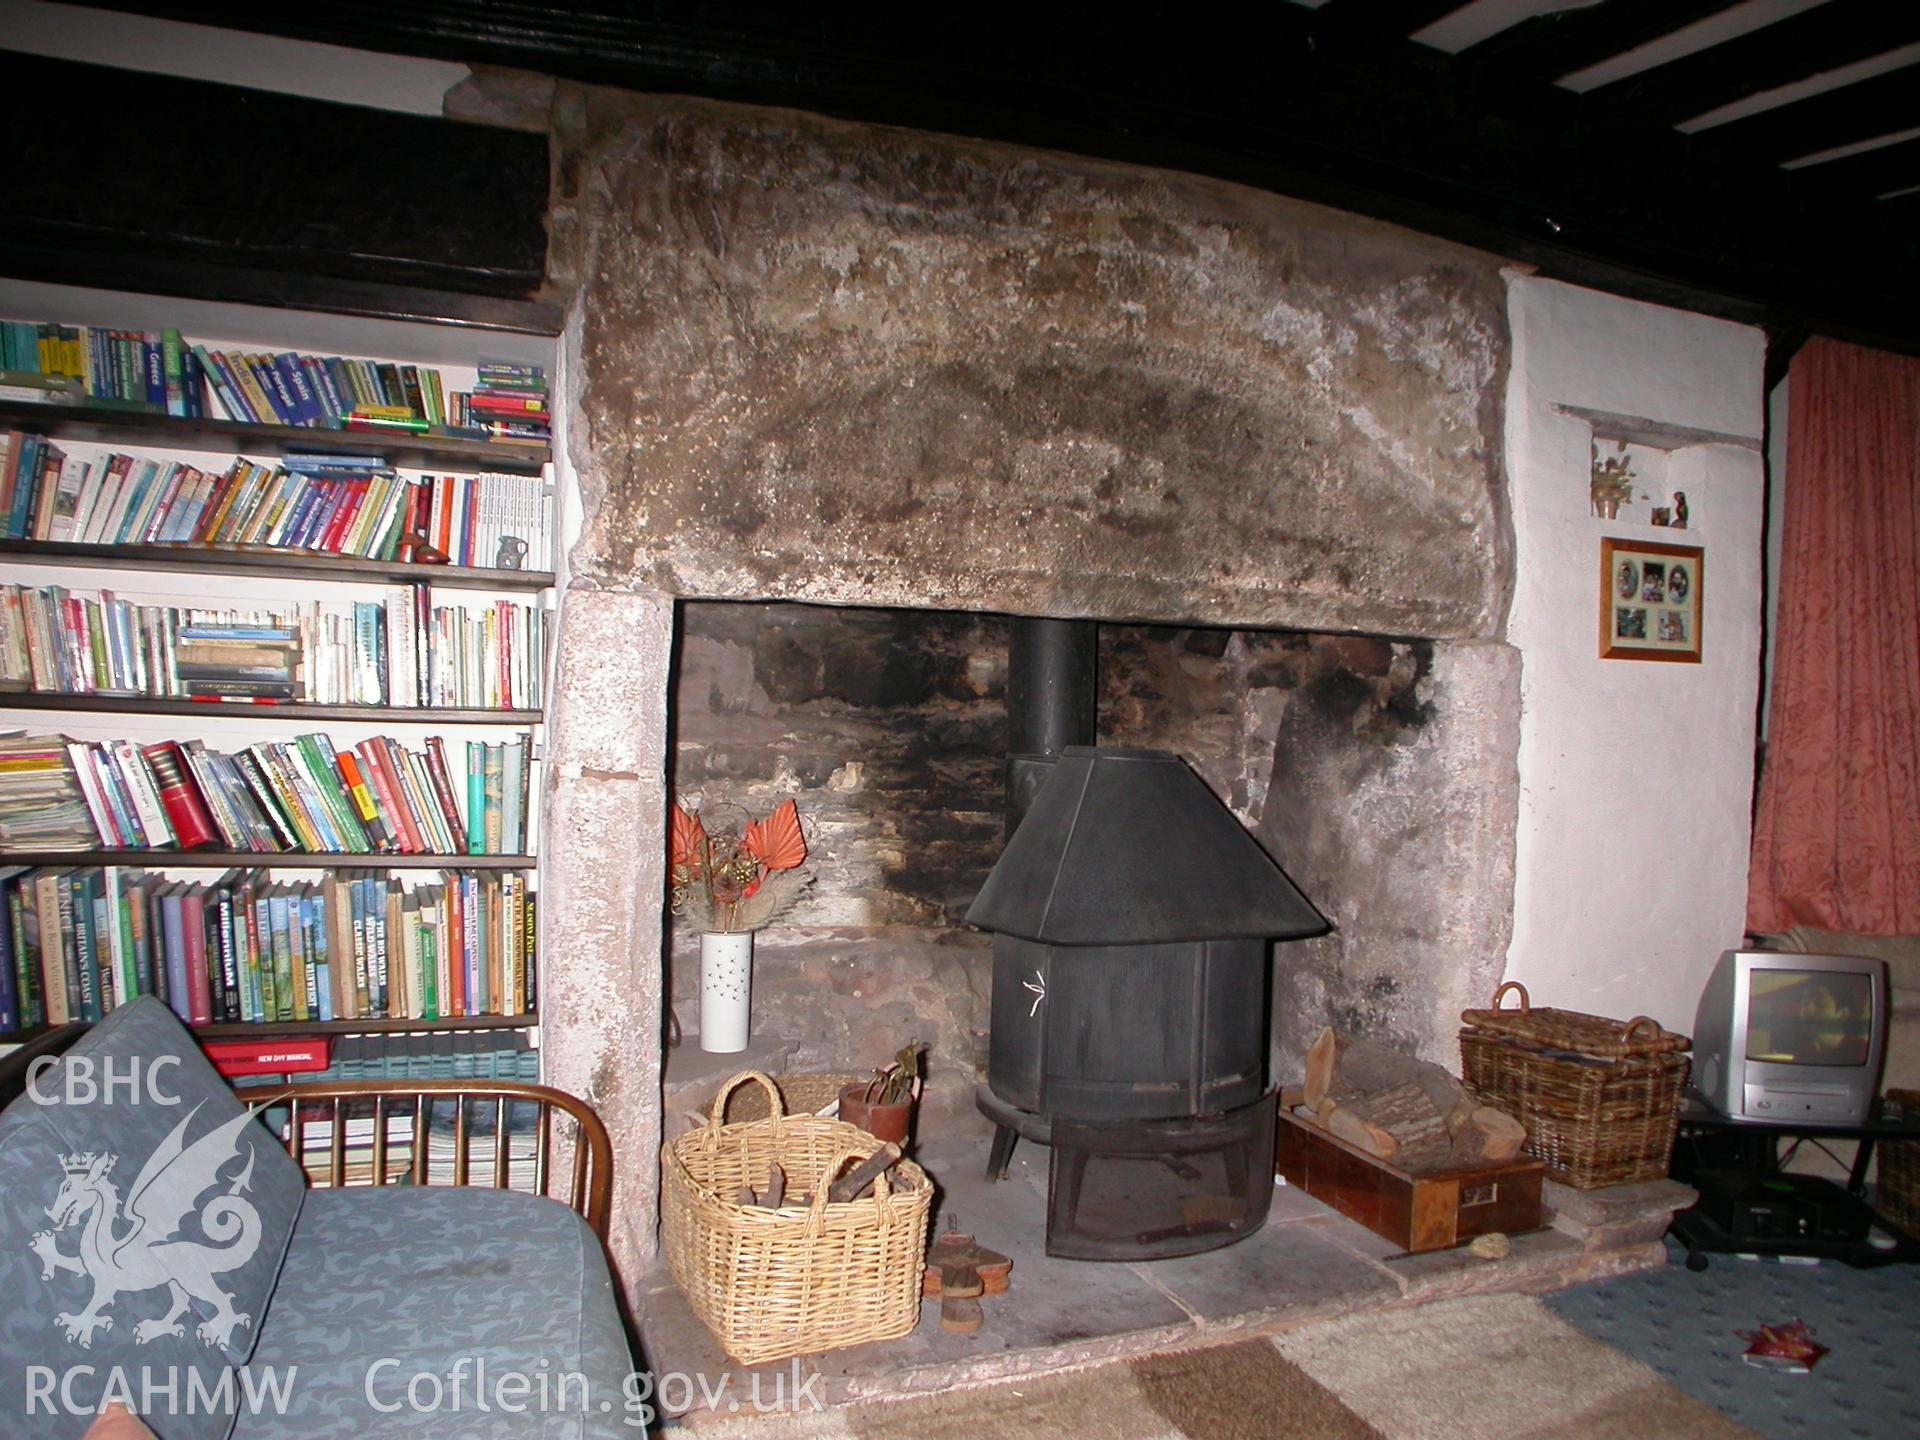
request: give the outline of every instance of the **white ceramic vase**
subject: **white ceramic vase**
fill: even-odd
[[[701,938],[701,982],[700,1049],[710,1053],[734,1053],[747,1049],[749,1032],[753,931],[703,932]]]

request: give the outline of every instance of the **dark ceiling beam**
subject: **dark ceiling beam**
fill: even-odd
[[[1591,128],[1614,130],[1669,126],[1746,97],[1920,41],[1920,4],[1885,4],[1882,0],[1830,0],[1826,4],[1673,61],[1585,92]]]
[[[1609,0],[1588,8],[1562,10],[1530,18],[1490,36],[1461,52],[1456,58],[1470,69],[1472,81],[1481,84],[1545,83],[1625,53],[1713,13],[1728,9],[1736,0]]]
[[[1877,209],[1889,216],[1909,223],[1920,220],[1920,189],[1915,191],[1874,202]]]
[[[1311,13],[1323,23],[1355,24],[1402,39],[1465,7],[1469,0],[1329,0]]]
[[[1920,62],[1893,71],[1701,131],[1692,136],[1696,148],[1725,155],[1738,154],[1759,162],[1779,163],[1920,125]]]
[[[1796,189],[1816,197],[1843,195],[1866,199],[1920,184],[1920,137],[1883,146],[1854,155],[1791,171]]]
[[[1150,45],[1135,31],[1087,25],[1083,11],[1040,9],[1014,40],[976,26],[942,44],[903,25],[828,35],[791,17],[762,29],[726,10],[727,30],[658,20],[671,5],[620,14],[492,0],[333,1],[328,6],[280,7],[205,2],[112,6],[365,48],[530,69],[647,92],[703,96],[1033,146],[1201,174],[1339,207],[1486,249],[1572,282],[1754,323],[1795,323],[1861,342],[1920,351],[1920,302],[1910,278],[1920,267],[1920,245],[1878,220],[1888,211],[1873,205],[1796,206],[1787,174],[1773,166],[1706,165],[1689,170],[1689,142],[1670,129],[1608,137],[1589,133],[1582,98],[1548,84],[1483,95],[1459,84],[1451,56],[1289,4],[1262,6],[1252,29],[1196,25],[1156,32]]]

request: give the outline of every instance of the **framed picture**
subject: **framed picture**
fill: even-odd
[[[1701,547],[1603,537],[1600,570],[1600,658],[1699,663],[1702,650],[1701,623],[1703,612],[1703,551]]]

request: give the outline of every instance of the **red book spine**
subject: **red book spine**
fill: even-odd
[[[464,933],[461,918],[461,887],[456,876],[450,876],[444,888],[446,923],[442,930],[446,939],[449,1000],[444,1012],[452,1016],[466,1016],[472,1013],[467,1002],[466,968],[461,942]]]
[[[427,737],[428,764],[436,799],[450,831],[456,839],[456,849],[468,831],[460,813],[444,752],[444,737],[436,735]]]
[[[250,1041],[209,1041],[202,1046],[218,1071],[229,1077],[268,1074],[312,1073],[326,1070],[330,1062],[331,1041],[324,1036],[306,1039],[293,1039]]]
[[[205,940],[205,896],[195,886],[180,897],[182,930],[187,954],[186,961],[190,1023],[203,1024],[212,1022],[211,989],[208,970]]]
[[[221,842],[209,809],[190,775],[181,746],[176,742],[164,742],[144,747],[142,752],[153,769],[158,785],[160,800],[181,847],[191,849],[217,845]]]
[[[507,415],[546,415],[547,405],[544,399],[480,392],[470,394],[469,403],[471,409],[477,412]]]
[[[438,490],[437,506],[438,526],[432,538],[435,547],[445,554],[451,555],[453,523],[453,508],[459,487],[453,477],[440,477],[435,483]]]
[[[348,498],[339,507],[333,520],[322,537],[319,548],[325,551],[337,553],[341,550],[345,535],[350,528],[370,487],[370,481],[361,479],[350,482]]]
[[[367,740],[357,747],[358,754],[364,760],[363,771],[378,796],[383,817],[389,821],[400,850],[405,853],[423,853],[428,847],[421,843],[417,829],[410,824],[410,819],[393,784],[392,776],[382,763],[384,759],[377,740]]]
[[[416,853],[431,853],[437,848],[431,835],[423,826],[412,802],[412,794],[404,768],[404,760],[393,754],[388,740],[383,737],[375,737],[370,743],[376,758],[384,771],[388,784],[394,795],[402,824],[416,845]]]

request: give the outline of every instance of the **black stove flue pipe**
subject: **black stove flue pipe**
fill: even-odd
[[[1010,838],[1065,746],[1092,745],[1097,739],[1097,672],[1098,626],[1095,621],[1015,617],[1010,634],[1007,697],[1009,745],[1006,833]]]

